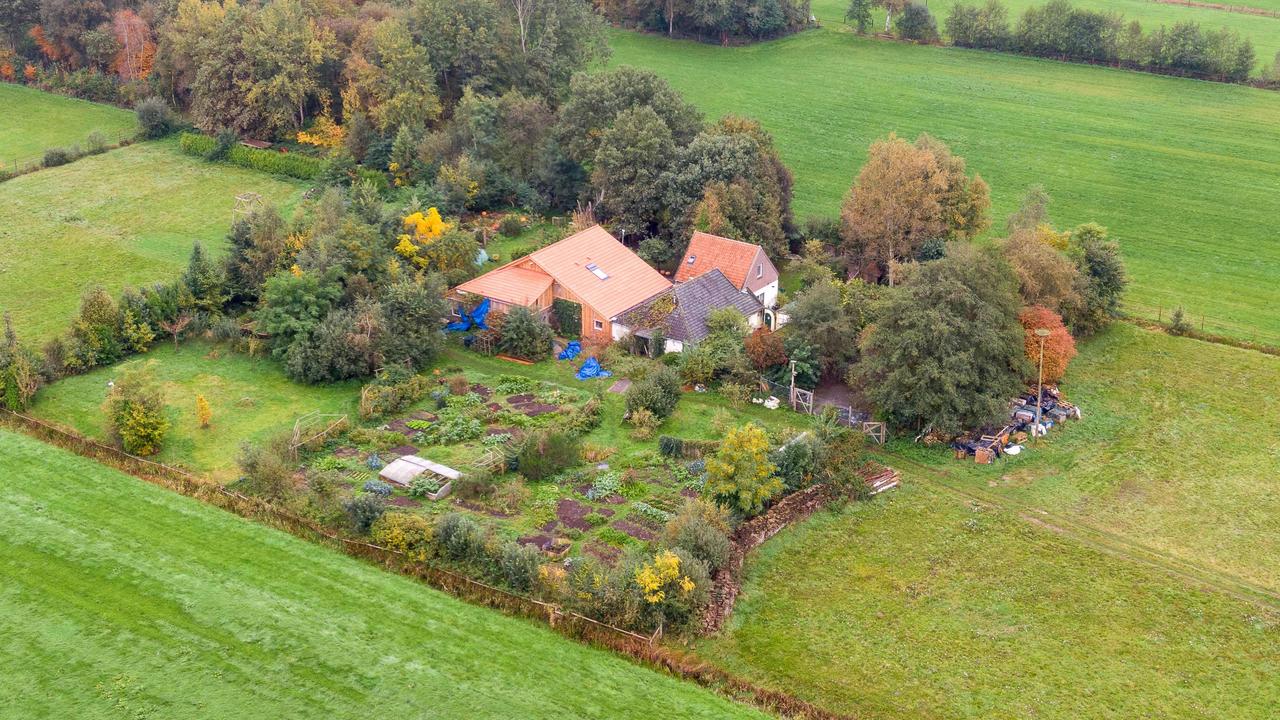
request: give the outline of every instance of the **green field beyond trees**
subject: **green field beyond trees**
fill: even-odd
[[[1233,86],[978,51],[920,46],[857,37],[826,27],[772,42],[742,47],[722,47],[619,31],[611,32],[612,62],[649,68],[659,73],[710,117],[733,113],[756,116],[772,134],[795,177],[796,218],[817,214],[834,218],[871,141],[892,132],[911,138],[924,131],[944,140],[992,185],[994,227],[999,231],[1029,185],[1042,183],[1053,198],[1051,217],[1060,228],[1096,220],[1120,241],[1134,280],[1125,303],[1130,312],[1168,319],[1171,307],[1183,305],[1198,327],[1203,313],[1205,330],[1280,344],[1280,249],[1272,226],[1280,208],[1280,93]]]
[[[1196,589],[1157,570],[1095,551],[1026,522],[1009,511],[982,506],[924,484],[908,471],[902,488],[841,512],[825,513],[772,539],[755,555],[729,628],[720,636],[700,642],[699,651],[719,664],[762,683],[861,718],[1210,718],[1260,720],[1277,716],[1276,678],[1280,672],[1280,615],[1222,595]]]
[[[694,686],[635,666],[615,655],[572,643],[544,629],[462,602],[385,571],[247,521],[19,435],[0,430],[0,588],[0,716],[16,718],[412,718],[764,718]]]
[[[91,132],[98,131],[104,134],[110,143],[116,143],[122,134],[132,131],[136,126],[134,113],[120,108],[57,95],[10,83],[0,81],[0,169],[11,168],[15,161],[39,160],[45,149],[77,144],[84,148],[86,138]]]
[[[1228,11],[1221,9],[1181,5],[1155,0],[1069,0],[1073,7],[1101,12],[1120,13],[1127,21],[1138,20],[1148,33],[1161,26],[1170,27],[1177,23],[1196,22],[1207,30],[1230,29],[1253,41],[1256,57],[1256,69],[1272,64],[1280,47],[1280,3],[1276,0],[1248,0],[1220,4],[1235,7],[1251,7],[1278,14],[1273,16]],[[849,2],[841,0],[813,0],[812,13],[827,27],[837,27],[845,22],[844,18]],[[999,0],[1009,11],[1010,26],[1014,27],[1026,8],[1045,6],[1049,0]],[[939,32],[945,34],[945,24],[954,2],[949,1],[927,4],[937,21]],[[884,26],[884,12],[878,9],[873,12],[872,31],[881,32]],[[986,0],[964,0],[965,4],[982,6]],[[1214,0],[1197,0],[1208,4]]]
[[[173,142],[138,144],[0,183],[0,311],[10,311],[21,338],[37,344],[67,329],[84,290],[100,283],[114,295],[125,286],[172,279],[186,266],[194,241],[200,240],[216,255],[220,255],[238,194],[252,191],[261,194],[265,201],[291,206],[301,197],[302,185],[253,171],[181,155]]]

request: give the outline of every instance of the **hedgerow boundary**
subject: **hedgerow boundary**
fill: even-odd
[[[834,713],[783,692],[764,688],[707,663],[695,655],[661,644],[657,635],[650,637],[622,629],[539,600],[519,595],[444,569],[408,559],[402,552],[335,533],[258,498],[246,496],[180,468],[139,457],[29,416],[7,410],[0,410],[0,425],[116,469],[150,483],[200,501],[249,520],[263,524],[411,578],[470,603],[498,610],[507,615],[543,623],[562,636],[591,646],[611,650],[645,667],[688,680],[734,700],[786,718],[813,720],[852,720],[853,716]]]

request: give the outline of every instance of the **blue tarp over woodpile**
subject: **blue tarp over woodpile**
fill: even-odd
[[[570,341],[562,351],[557,356],[559,360],[574,360],[581,352],[581,343],[578,341]]]

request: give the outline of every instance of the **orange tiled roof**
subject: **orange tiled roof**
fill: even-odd
[[[694,232],[687,250],[679,265],[675,278],[676,283],[691,280],[713,269],[720,269],[729,280],[738,288],[744,287],[753,262],[760,248],[756,245],[702,232]]]
[[[529,257],[558,282],[602,315],[611,318],[670,287],[670,282],[600,226],[596,225],[532,253]],[[590,266],[606,276],[602,279]]]
[[[530,305],[550,287],[553,281],[551,276],[537,270],[508,264],[459,285],[456,290],[479,295],[510,304],[525,306]]]

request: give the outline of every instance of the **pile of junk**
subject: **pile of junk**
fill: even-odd
[[[958,438],[950,443],[958,460],[973,457],[977,464],[989,464],[1006,455],[1019,455],[1027,438],[1043,436],[1056,425],[1083,418],[1080,408],[1064,399],[1057,387],[1046,386],[1041,389],[1039,398],[1040,422],[1036,424],[1037,394],[1034,388],[1011,401],[1009,422],[1000,429],[987,428],[976,434]]]

